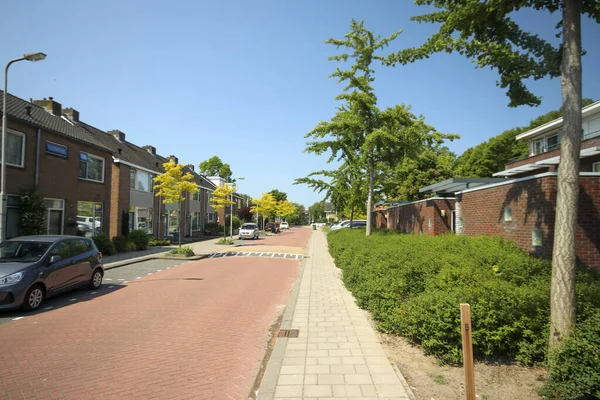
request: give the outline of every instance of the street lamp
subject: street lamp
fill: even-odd
[[[6,110],[7,100],[7,91],[8,71],[11,64],[24,60],[35,62],[45,60],[46,54],[39,52],[36,53],[29,53],[20,58],[9,61],[5,68],[2,115],[1,159],[0,184],[0,199],[1,203],[0,208],[0,242],[4,241],[6,237],[5,230],[6,232],[6,208],[7,204],[6,195],[6,142],[7,116]]]
[[[232,190],[230,202],[231,200],[232,204],[230,204],[230,235],[233,239],[233,190]],[[246,178],[242,177],[240,177],[236,179],[233,179],[232,184],[232,188],[235,188],[235,182],[238,180],[243,180]]]

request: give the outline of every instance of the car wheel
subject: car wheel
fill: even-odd
[[[39,308],[43,303],[45,299],[45,292],[44,288],[40,285],[36,284],[29,289],[26,294],[24,299],[23,308],[27,311],[33,311]]]
[[[95,290],[99,289],[102,283],[103,278],[103,274],[101,270],[99,268],[95,270],[94,271],[90,280],[88,287],[91,290]]]

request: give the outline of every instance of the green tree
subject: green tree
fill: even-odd
[[[305,216],[304,212],[305,208],[304,205],[302,205],[298,203],[292,203],[295,207],[294,213],[286,218],[286,221],[291,225],[301,225],[305,223]]]
[[[287,194],[284,192],[282,192],[277,189],[274,189],[269,192],[268,193],[272,195],[278,203],[279,202],[287,200]]]
[[[284,200],[282,201],[278,201],[276,205],[275,212],[276,216],[281,217],[285,219],[287,217],[291,215],[295,212],[296,208],[293,203],[288,200]]]
[[[561,139],[561,156],[558,173],[556,213],[554,234],[552,287],[551,292],[550,345],[555,346],[572,333],[575,323],[576,306],[575,291],[575,234],[577,226],[579,183],[579,166],[582,120],[581,14],[585,15],[600,23],[600,7],[597,0],[516,0],[512,1],[494,0],[483,1],[477,0],[415,0],[418,5],[434,6],[438,11],[411,18],[416,21],[439,24],[439,31],[432,35],[421,47],[403,50],[389,58],[390,65],[399,62],[404,64],[428,57],[435,52],[458,52],[473,60],[479,68],[489,67],[498,70],[500,78],[499,86],[506,89],[512,107],[523,105],[535,106],[540,104],[540,99],[527,89],[523,80],[561,77],[563,120],[563,135]],[[558,47],[537,35],[524,31],[513,19],[515,13],[526,8],[552,13],[560,11],[562,15],[558,22],[559,32],[557,36],[562,37],[562,44]]]
[[[217,213],[228,205],[231,205],[235,203],[231,199],[232,194],[234,190],[234,187],[229,185],[224,185],[216,188],[212,193],[210,201],[212,206]],[[223,239],[225,240],[226,236],[226,232],[228,219],[224,217],[223,222]]]
[[[24,190],[20,197],[19,234],[22,236],[47,234],[46,223],[47,209],[44,201],[44,197],[35,189],[28,190]]]
[[[199,169],[201,173],[210,176],[218,176],[225,179],[228,183],[231,180],[232,172],[229,164],[223,163],[221,159],[217,156],[214,156],[204,161],[199,164]]]
[[[324,221],[325,217],[324,205],[324,201],[319,201],[310,206],[309,206],[308,210],[309,214],[309,222],[319,222]]]
[[[194,194],[198,192],[198,185],[193,181],[195,177],[189,172],[183,173],[183,165],[175,163],[172,159],[168,162],[163,164],[165,172],[155,178],[154,182],[155,196],[161,196],[163,204],[179,204],[179,210],[183,210],[182,203],[185,201],[186,193]],[[181,216],[183,213],[179,212],[178,216],[181,225]],[[181,247],[181,232],[179,238],[179,247]]]

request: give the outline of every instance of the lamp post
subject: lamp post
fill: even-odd
[[[6,140],[7,118],[6,112],[8,72],[10,65],[17,62],[25,60],[34,62],[43,60],[46,56],[46,54],[39,52],[35,53],[29,53],[20,58],[14,59],[8,62],[5,68],[2,115],[1,160],[0,181],[0,199],[1,203],[0,208],[0,242],[4,241],[6,237],[6,209],[7,205],[6,194]]]
[[[231,205],[230,203],[230,234],[231,238],[233,238],[233,189],[232,191],[230,200],[232,203]],[[235,182],[238,180],[243,180],[246,178],[242,177],[238,177],[240,178],[234,179],[232,181],[232,188],[235,188]]]

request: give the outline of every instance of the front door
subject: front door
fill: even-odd
[[[53,235],[58,235],[62,234],[62,220],[63,210],[48,210],[48,225],[47,230],[48,234]]]

